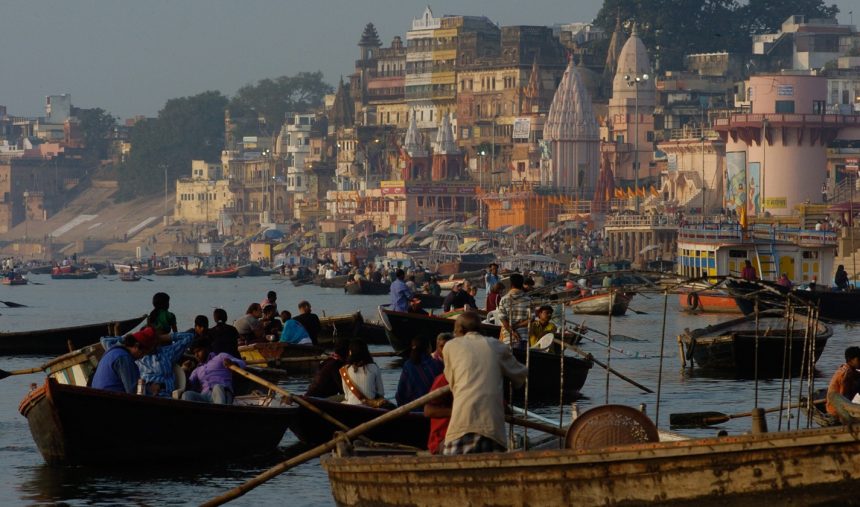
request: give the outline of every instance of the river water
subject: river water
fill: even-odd
[[[0,379],[0,504],[7,506],[56,504],[77,505],[195,505],[245,481],[279,461],[305,450],[288,431],[276,456],[228,464],[201,463],[178,465],[168,463],[115,469],[75,467],[50,467],[45,465],[31,437],[27,422],[18,412],[18,404],[32,383],[44,381],[40,374]],[[124,283],[113,277],[74,281],[53,281],[48,275],[30,276],[38,285],[0,286],[0,300],[26,304],[27,308],[0,308],[0,331],[52,328],[125,318],[149,312],[152,294],[167,291],[181,330],[190,327],[196,314],[210,316],[214,307],[223,307],[231,320],[242,315],[250,303],[261,301],[269,290],[277,291],[279,308],[294,311],[299,300],[308,299],[317,313],[337,314],[360,310],[370,320],[376,320],[376,306],[387,301],[387,296],[347,296],[340,290],[308,286],[298,287],[264,278],[212,279],[189,277],[150,277],[135,283]],[[670,296],[667,314],[658,427],[668,429],[669,413],[713,410],[726,413],[745,412],[753,407],[754,381],[703,377],[694,370],[681,370],[675,336],[685,328],[705,327],[728,317],[691,316],[678,311],[677,296]],[[607,347],[585,340],[582,346],[603,362],[656,391],[660,374],[660,353],[663,318],[663,295],[636,296],[630,306],[638,312],[612,319],[612,331],[637,339],[613,341],[613,347],[624,350],[607,358]],[[325,474],[316,460],[295,468],[235,501],[234,505],[273,505],[288,502],[291,506],[333,505]],[[845,346],[857,344],[860,331],[837,325],[817,366],[816,386],[825,387],[831,373],[841,362]],[[645,402],[649,416],[655,417],[656,394],[645,394],[615,377],[609,377],[608,402],[636,406]],[[580,412],[607,401],[607,374],[595,365],[582,391],[588,398],[577,402]],[[759,407],[778,406],[782,385],[781,380],[759,381]],[[50,357],[0,357],[0,368],[7,371],[40,365]],[[387,393],[392,398],[400,371],[389,358],[380,359]],[[719,426],[733,434],[749,431],[750,418],[738,418]],[[588,316],[585,320],[589,326],[606,333],[609,318]],[[287,388],[301,393],[308,382],[304,377],[281,382]],[[557,420],[558,406],[535,407],[536,412]],[[714,436],[716,428],[683,431],[692,436]],[[770,413],[767,424],[772,431],[777,428],[778,416]],[[194,428],[175,428],[188,434],[188,439],[195,438]],[[570,406],[564,407],[564,420],[569,420]],[[793,380],[793,394],[798,393],[798,380]],[[112,422],[95,420],[91,423],[108,425]],[[804,428],[807,420],[801,415],[800,424]],[[235,428],[251,432],[254,428]],[[159,421],[141,421],[141,425]]]

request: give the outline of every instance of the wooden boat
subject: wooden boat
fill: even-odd
[[[154,271],[154,275],[159,276],[181,276],[187,274],[186,270],[182,266],[176,265],[157,269]]]
[[[701,507],[721,507],[759,505],[840,505],[853,502],[860,479],[851,471],[860,469],[860,441],[853,427],[832,428],[643,443],[586,449],[543,450],[450,456],[328,457],[322,459],[337,506],[345,507],[370,505],[440,507],[451,505],[518,506],[536,505],[549,506],[587,505],[600,506],[629,505],[687,505]]]
[[[844,322],[860,322],[860,312],[855,311],[860,305],[860,290],[852,290],[844,291],[834,290],[830,287],[815,286],[813,290],[795,287],[790,290],[771,282],[761,281],[754,282],[731,282],[729,285],[736,296],[735,300],[737,305],[746,316],[755,312],[755,301],[758,301],[759,310],[775,308],[785,308],[789,294],[794,298],[796,311],[805,313],[809,310],[805,305],[818,309],[818,318],[831,321]],[[756,293],[756,300],[745,296],[752,292]]]
[[[130,272],[125,272],[120,275],[119,278],[121,281],[130,282],[137,282],[142,278],[141,275],[133,271],[128,271]]]
[[[589,295],[570,301],[569,305],[574,313],[578,314],[597,315],[609,315],[611,310],[611,316],[621,316],[625,314],[633,294],[621,292],[612,291]]]
[[[344,287],[344,291],[348,294],[353,295],[380,295],[389,294],[390,290],[389,284],[375,282],[364,280],[360,280],[347,283]]]
[[[45,264],[37,265],[30,265],[27,269],[30,274],[50,274],[52,271],[54,266],[50,262]]]
[[[16,285],[26,285],[28,282],[27,278],[23,277],[20,273],[14,272],[9,272],[2,276],[2,284],[5,285],[15,286]]]
[[[402,352],[409,350],[410,340],[414,337],[424,338],[429,344],[435,344],[436,336],[443,332],[453,332],[454,319],[391,311],[383,306],[379,308],[381,317],[388,333],[391,344],[395,351]],[[532,350],[529,355],[529,400],[559,400],[561,366],[558,354]],[[580,397],[579,391],[585,383],[592,362],[565,355],[564,364],[564,397],[569,400]],[[490,324],[481,324],[482,335],[498,337],[501,327]],[[525,351],[517,349],[513,354],[521,363],[526,363]]]
[[[453,332],[454,324],[454,319],[444,318],[435,316],[388,310],[387,305],[382,305],[378,308],[381,323],[385,326],[389,341],[393,349],[398,352],[408,351],[410,347],[410,340],[414,337],[424,338],[429,343],[434,343],[438,334],[445,332]],[[490,324],[481,324],[481,333],[486,336],[499,337],[501,326]]]
[[[464,283],[466,279],[458,278],[453,278],[451,279],[438,281],[439,285],[442,290],[451,290],[456,285],[460,283]],[[443,298],[444,300],[444,295]]]
[[[413,412],[402,417],[378,427],[365,434],[371,440],[412,446],[421,449],[426,449],[429,432],[430,419],[425,417],[422,412]],[[308,409],[300,406],[296,415],[291,419],[290,429],[301,442],[311,445],[317,445],[331,440],[335,431],[341,430]],[[314,405],[349,427],[354,427],[384,414],[388,410],[373,408],[362,405],[353,405],[311,397],[303,397]]]
[[[356,337],[361,339],[367,343],[377,345],[388,345],[389,343],[386,331],[385,326],[379,322],[371,322],[363,321],[356,331]]]
[[[248,457],[274,451],[296,413],[296,409],[241,405],[220,405],[135,395],[61,384],[49,377],[42,387],[27,393],[18,410],[28,421],[33,438],[46,463],[67,465],[165,463]],[[188,433],[178,428],[193,428],[195,438],[188,439]],[[100,420],[111,424],[93,424]],[[236,431],[246,427],[249,431]]]
[[[339,275],[332,278],[317,277],[318,283],[320,287],[329,288],[344,288],[350,277],[350,275]]]
[[[835,409],[837,413],[838,420],[847,425],[854,425],[860,421],[860,404],[854,403],[838,392],[834,392],[826,394],[826,398]]]
[[[757,371],[759,378],[773,378],[782,376],[786,348],[789,354],[789,374],[794,377],[804,371],[803,360],[809,361],[809,355],[804,353],[807,332],[808,320],[805,316],[795,315],[793,325],[780,311],[768,311],[759,313],[757,333],[755,316],[746,316],[692,331],[687,330],[678,337],[685,351],[686,360],[693,361],[702,368],[732,373],[741,378],[752,378],[756,375],[756,353],[758,358]],[[815,335],[813,350],[814,362],[819,359],[832,332],[831,327],[821,322],[816,322]]]
[[[683,310],[691,312],[706,313],[740,313],[740,309],[732,295],[721,291],[691,291],[678,293],[679,300],[679,304]]]
[[[54,329],[11,332],[0,333],[0,355],[13,355],[28,354],[51,355],[62,354],[72,349],[77,349],[98,342],[101,337],[124,334],[133,329],[146,319],[146,315],[120,321],[113,321]]]
[[[274,272],[271,270],[262,268],[258,263],[252,262],[238,267],[238,276],[243,277],[268,276]]]
[[[206,272],[205,274],[207,278],[237,278],[239,273],[238,268],[233,267],[233,268],[216,269]]]
[[[76,268],[67,270],[65,269],[55,267],[51,274],[51,278],[57,280],[71,280],[94,279],[98,277],[98,272],[93,270],[85,269],[78,269]]]
[[[352,313],[331,315],[319,317],[321,326],[317,339],[318,344],[329,344],[333,342],[336,337],[341,337],[354,338],[360,326],[364,320],[360,310]]]
[[[303,374],[316,372],[324,353],[324,349],[310,345],[299,345],[277,342],[267,342],[263,343],[256,343],[239,347],[239,352],[243,359],[249,362],[257,364],[261,362],[265,365],[283,370],[289,373]],[[307,358],[307,360],[299,362],[291,361],[280,361],[288,358]]]

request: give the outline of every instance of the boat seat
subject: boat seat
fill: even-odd
[[[577,417],[568,429],[565,439],[566,448],[578,450],[591,449],[639,443],[659,442],[659,435],[656,425],[642,412],[634,408],[622,405],[603,405],[591,409]]]

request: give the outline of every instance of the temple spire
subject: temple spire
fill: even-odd
[[[413,109],[410,113],[410,122],[405,136],[403,148],[410,157],[417,158],[426,157],[427,154],[421,141],[420,133],[418,132],[417,123],[415,119],[415,112]]]

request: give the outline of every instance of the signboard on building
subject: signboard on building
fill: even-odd
[[[844,161],[846,162],[845,169],[846,171],[857,172],[860,167],[860,159],[854,158],[848,158]]]
[[[668,153],[667,156],[668,172],[677,172],[678,169],[677,164],[677,153]]]
[[[787,209],[787,197],[769,197],[764,199],[765,207],[767,209]]]
[[[512,139],[528,139],[529,137],[531,118],[516,118],[513,124]]]
[[[777,90],[777,95],[780,96],[793,96],[794,92],[794,86],[792,85],[778,85]]]

